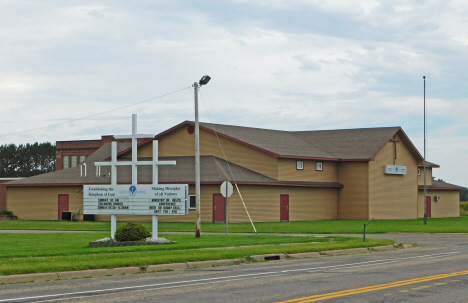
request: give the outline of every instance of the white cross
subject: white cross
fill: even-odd
[[[152,161],[138,161],[137,145],[138,145],[137,139],[142,138],[153,138],[154,134],[137,134],[137,114],[132,114],[132,135],[125,135],[115,136],[115,139],[132,139],[132,161],[125,161],[117,162],[117,142],[112,142],[111,149],[111,162],[95,162],[96,166],[111,166],[111,185],[117,185],[117,166],[132,166],[132,185],[137,185],[137,165],[151,165],[153,169],[153,176],[152,185],[158,185],[158,165],[176,165],[176,161],[158,161],[158,141],[153,140],[153,157]]]

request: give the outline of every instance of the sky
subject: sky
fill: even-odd
[[[51,1],[0,0],[0,144],[100,139],[101,135],[123,135],[131,133],[131,114],[138,114],[138,133],[157,134],[186,120],[194,120],[194,95],[192,84],[207,74],[213,79],[202,88],[199,101],[200,121],[243,126],[294,131],[401,126],[422,156],[424,152],[424,75],[426,110],[426,159],[441,166],[434,170],[434,176],[447,182],[468,187],[468,75],[468,1],[313,1],[218,1],[212,0],[180,1]]]

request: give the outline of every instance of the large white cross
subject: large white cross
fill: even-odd
[[[117,166],[132,166],[132,185],[138,185],[137,172],[137,166],[146,165],[151,165],[153,169],[152,185],[158,185],[158,165],[176,165],[176,161],[158,161],[158,141],[153,140],[153,159],[150,161],[138,161],[137,147],[138,143],[137,139],[148,138],[153,138],[155,134],[137,134],[137,114],[132,114],[132,135],[123,135],[115,136],[115,139],[132,139],[132,161],[117,161],[117,142],[112,142],[111,151],[111,162],[95,162],[96,166],[111,166],[111,185],[117,185]]]
[[[137,134],[137,114],[132,114],[132,135],[125,135],[115,136],[115,139],[131,139],[132,145],[132,161],[125,161],[117,162],[117,142],[111,142],[111,162],[95,162],[95,167],[106,166],[111,166],[111,185],[117,185],[117,166],[132,166],[132,185],[138,185],[137,172],[137,166],[146,165],[151,165],[153,169],[152,185],[158,185],[158,165],[176,165],[176,161],[158,161],[158,141],[153,140],[153,157],[152,161],[138,161],[138,156],[137,147],[138,143],[137,139],[148,138],[153,138],[154,134]],[[152,224],[153,233],[152,234],[153,239],[157,239],[158,235],[158,217],[153,215]],[[111,236],[114,240],[117,223],[116,215],[111,215]]]

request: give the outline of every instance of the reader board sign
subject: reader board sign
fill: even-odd
[[[385,165],[385,174],[403,175],[406,175],[407,171],[407,167],[405,166],[399,166],[389,165]]]
[[[111,215],[184,215],[188,214],[189,204],[188,185],[179,184],[173,185],[163,184],[165,185],[83,185],[83,191],[84,203],[83,214],[93,214],[98,215],[102,214]]]

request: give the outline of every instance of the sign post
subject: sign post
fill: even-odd
[[[225,181],[221,184],[220,190],[221,194],[225,197],[226,208],[225,206],[226,212],[226,235],[228,235],[228,198],[232,195],[233,191],[233,187],[231,183],[229,181]]]

